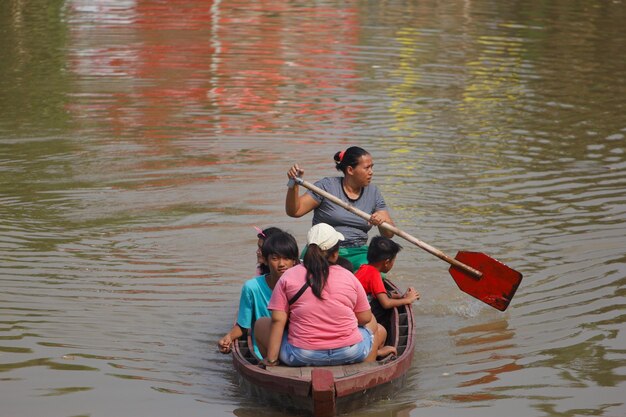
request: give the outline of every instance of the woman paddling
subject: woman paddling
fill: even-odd
[[[308,190],[305,194],[299,195],[299,189],[293,178],[303,176],[304,172],[297,164],[293,165],[287,174],[289,179],[285,205],[287,216],[299,218],[313,210],[314,214],[312,224],[326,223],[332,226],[346,238],[340,245],[339,256],[345,258],[351,262],[355,270],[367,262],[367,247],[368,233],[372,226],[379,226],[384,222],[394,225],[392,221],[381,193],[375,185],[371,184],[374,163],[371,155],[361,147],[353,146],[334,155],[336,169],[344,173],[343,177],[327,177],[315,182],[316,186],[345,201],[371,215],[369,222]],[[379,227],[380,234],[391,239],[394,233]]]

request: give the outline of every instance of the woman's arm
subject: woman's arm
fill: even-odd
[[[276,366],[279,356],[280,348],[285,327],[288,317],[287,312],[274,310],[273,309],[271,319],[271,324],[269,340],[267,354],[264,362],[266,366]]]
[[[231,330],[224,337],[218,341],[218,347],[221,353],[230,353],[231,349],[232,343],[243,335],[243,329],[239,325],[235,324]]]
[[[300,196],[298,194],[298,185],[294,185],[294,188],[288,188],[285,205],[285,211],[288,216],[298,218],[303,216],[316,208],[320,204],[312,197],[306,193]]]
[[[299,194],[299,188],[298,184],[293,184],[287,191],[285,203],[285,211],[288,216],[297,218],[301,217],[316,208],[319,204],[312,196],[306,193],[301,196]],[[300,169],[297,164],[290,168],[288,175],[288,179],[293,179],[296,177],[300,177],[304,174],[304,170]]]

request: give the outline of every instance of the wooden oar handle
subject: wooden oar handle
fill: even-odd
[[[481,278],[483,273],[455,259],[450,257],[438,249],[424,242],[386,222],[384,222],[379,226],[390,231],[408,241],[454,266],[468,273],[477,278]],[[368,221],[370,220],[371,215],[363,211],[310,183],[298,177],[294,179],[296,183],[303,186],[308,189],[340,206],[358,216]]]

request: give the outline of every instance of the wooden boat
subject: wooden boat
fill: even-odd
[[[411,305],[385,310],[374,300],[372,310],[380,323],[386,327],[388,333],[387,344],[395,346],[397,350],[397,355],[374,362],[349,365],[317,367],[297,367],[279,366],[264,368],[260,366],[259,361],[250,350],[250,340],[242,337],[234,346],[232,355],[234,366],[240,376],[240,384],[244,390],[270,404],[289,410],[306,410],[316,417],[328,417],[358,408],[378,399],[387,398],[405,382],[407,372],[411,364],[414,351],[414,322]],[[399,291],[393,283],[385,280],[388,291]]]

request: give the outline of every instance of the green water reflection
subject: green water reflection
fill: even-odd
[[[68,32],[64,9],[66,4],[65,0],[7,0],[0,3],[0,25],[2,32],[0,39],[0,92],[0,130],[3,136],[35,136],[57,134],[66,131],[71,123],[67,110],[68,94],[70,90],[71,76],[68,72],[67,51]]]

